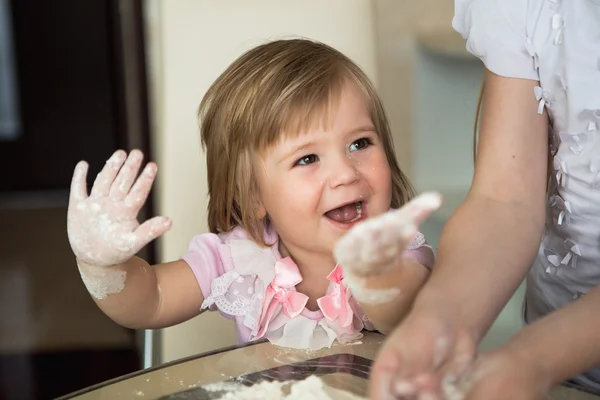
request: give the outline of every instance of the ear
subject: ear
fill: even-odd
[[[266,207],[264,206],[263,197],[263,192],[260,188],[259,183],[254,176],[249,188],[248,187],[250,205],[251,205],[254,218],[260,220],[264,219],[267,215]]]
[[[265,208],[261,201],[256,201],[253,207],[254,214],[257,219],[264,219],[267,215],[266,209]]]

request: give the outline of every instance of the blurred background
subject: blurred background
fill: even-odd
[[[191,236],[208,230],[204,214],[207,206],[204,156],[199,145],[196,108],[211,82],[242,52],[267,40],[300,36],[320,40],[342,51],[361,66],[378,87],[392,124],[399,162],[419,191],[434,189],[445,195],[445,205],[422,228],[434,248],[446,219],[466,195],[472,174],[472,134],[477,98],[483,74],[482,64],[464,50],[464,40],[451,29],[453,3],[445,0],[306,0],[299,2],[268,0],[85,0],[0,0],[0,259],[0,399],[50,399],[132,371],[235,343],[233,325],[216,313],[206,314],[178,326],[156,331],[131,331],[114,324],[95,306],[81,282],[66,236],[66,211],[70,178],[75,163],[82,158],[91,163],[89,183],[115,148],[141,148],[148,158],[158,162],[160,173],[152,197],[139,218],[157,214],[169,215],[174,222],[172,231],[142,251],[150,263],[181,257]],[[496,347],[519,328],[520,290],[499,318],[481,347]]]

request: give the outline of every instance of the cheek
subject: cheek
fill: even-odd
[[[286,195],[290,204],[292,204],[297,208],[313,208],[319,201],[321,196],[323,185],[323,181],[317,176],[308,176],[298,179],[290,179],[288,182],[288,189]]]
[[[316,176],[309,174],[291,174],[283,178],[273,181],[270,187],[264,203],[268,213],[274,217],[280,215],[284,214],[293,219],[296,217],[303,218],[299,214],[306,210],[313,210],[319,203],[322,191],[323,183]]]
[[[387,187],[391,192],[391,173],[388,161],[383,150],[379,151],[374,151],[362,160],[360,160],[360,171],[368,180],[371,186],[380,190],[385,190]]]

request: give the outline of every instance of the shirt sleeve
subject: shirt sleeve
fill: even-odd
[[[466,40],[466,47],[469,52],[482,60],[486,67],[495,74],[506,77],[539,80],[538,72],[535,63],[533,46],[529,40],[527,31],[528,25],[529,2],[525,0],[455,0],[455,13],[452,23],[453,28]]]
[[[190,240],[187,251],[181,258],[190,266],[201,289],[205,300],[211,293],[211,283],[217,278],[226,272],[226,265],[231,257],[227,255],[228,249],[219,236],[212,233],[203,233],[195,236]]]

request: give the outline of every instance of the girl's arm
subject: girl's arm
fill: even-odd
[[[419,307],[434,307],[439,304],[451,305],[464,327],[479,341],[523,279],[537,251],[542,235],[544,223],[548,151],[548,119],[546,113],[537,114],[538,104],[533,94],[537,81],[501,77],[485,69],[485,98],[483,103],[479,145],[473,182],[466,199],[449,220],[442,233],[435,267],[431,276],[415,303],[415,312],[418,316]]]
[[[151,267],[143,260],[134,256],[144,246],[170,229],[171,221],[165,217],[155,217],[140,224],[137,220],[137,216],[148,196],[157,172],[157,165],[149,162],[138,178],[143,156],[139,150],[133,150],[129,155],[120,150],[113,154],[97,177],[89,194],[86,187],[87,163],[81,162],[76,166],[72,180],[67,220],[68,235],[71,247],[76,257],[82,279],[91,295],[103,311],[119,324],[132,328],[157,328],[175,324],[198,314],[203,300],[203,294],[193,272],[185,261],[177,261]]]
[[[365,289],[358,289],[353,285],[353,293],[360,304],[363,310],[378,331],[387,335],[409,312],[416,296],[428,277],[429,271],[426,267],[411,259],[405,259],[401,265],[396,265],[388,271],[365,279],[362,284]],[[361,292],[366,289],[368,297],[361,301]]]
[[[182,260],[151,266],[144,260],[138,257],[133,257],[125,263],[108,267],[98,267],[79,262],[79,269],[87,286],[104,287],[120,285],[120,290],[113,290],[111,294],[103,296],[94,296],[94,289],[91,290],[92,297],[101,310],[110,318],[117,323],[130,329],[156,329],[171,326],[185,321],[199,314],[201,305],[204,299],[202,292],[191,269],[187,263]]]
[[[441,205],[441,198],[436,193],[425,193],[413,199],[401,208],[368,220],[356,226],[337,242],[334,253],[337,261],[344,269],[344,280],[374,326],[382,333],[388,333],[407,315],[413,304],[414,299],[429,275],[429,269],[433,263],[433,252],[428,246],[424,246],[424,239],[417,229],[420,222]],[[415,247],[409,244],[419,235]]]

